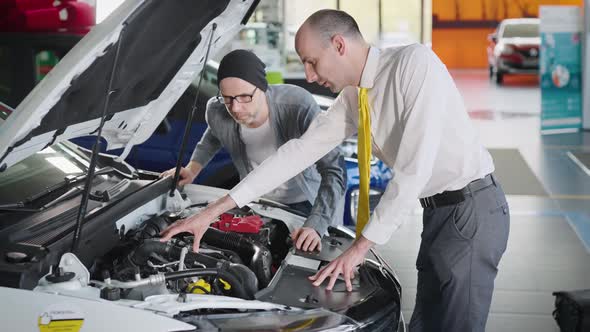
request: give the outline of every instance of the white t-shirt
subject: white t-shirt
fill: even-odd
[[[275,153],[278,149],[278,145],[269,121],[268,119],[259,128],[251,128],[241,125],[240,126],[241,137],[245,145],[247,157],[253,169],[259,165],[267,158]],[[294,177],[262,197],[285,204],[289,204],[301,202],[307,200],[306,196],[294,179]]]

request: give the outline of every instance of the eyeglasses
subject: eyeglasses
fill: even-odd
[[[227,105],[231,105],[233,100],[234,100],[239,103],[248,103],[252,101],[253,96],[255,93],[258,87],[255,87],[251,94],[243,94],[235,96],[229,96],[219,95],[216,97],[219,102],[224,104]]]

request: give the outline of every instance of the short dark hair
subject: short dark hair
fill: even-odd
[[[319,34],[323,44],[328,44],[334,35],[339,34],[347,37],[358,38],[363,38],[357,23],[354,18],[344,11],[331,9],[324,9],[316,12],[307,18],[305,22]]]

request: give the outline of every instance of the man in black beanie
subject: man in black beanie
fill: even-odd
[[[206,115],[208,127],[193,153],[191,160],[186,167],[181,170],[179,185],[191,183],[222,146],[228,151],[242,179],[287,141],[298,138],[306,131],[310,123],[321,110],[310,93],[300,87],[284,84],[268,85],[265,73],[265,65],[254,53],[244,50],[236,50],[227,54],[220,62],[217,78],[220,94],[207,102]],[[316,162],[314,167],[308,168],[264,197],[287,205],[308,215],[307,219],[302,228],[294,230],[292,237],[295,245],[299,250],[309,251],[322,249],[320,239],[327,231],[328,225],[338,224],[342,221],[346,178],[344,160],[337,148]],[[174,169],[163,172],[163,176],[174,175]]]

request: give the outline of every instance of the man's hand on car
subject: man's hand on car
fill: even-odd
[[[352,291],[352,279],[354,279],[356,267],[363,262],[366,254],[374,244],[374,243],[362,236],[355,241],[351,247],[350,247],[338,257],[321,269],[313,276],[308,277],[313,283],[314,286],[320,286],[326,278],[331,277],[325,290],[332,290],[340,274],[342,274],[346,287],[349,292]]]
[[[316,250],[321,251],[321,239],[318,233],[315,229],[308,227],[301,227],[303,228],[296,229],[291,235],[293,242],[298,250],[307,251],[311,251]]]
[[[201,239],[211,223],[215,221],[218,216],[230,209],[236,207],[236,205],[229,195],[226,195],[209,205],[199,213],[188,218],[179,220],[169,226],[160,233],[161,238],[160,241],[163,242],[169,241],[172,237],[180,233],[185,232],[194,234],[193,251],[198,252]]]
[[[178,185],[181,186],[192,183],[197,176],[200,172],[202,168],[201,165],[193,161],[192,161],[185,167],[181,168],[180,173]],[[174,176],[176,170],[177,169],[173,168],[161,173],[160,177]]]
[[[160,241],[165,242],[171,239],[174,235],[185,232],[191,233],[194,235],[193,250],[194,252],[198,252],[200,242],[203,235],[206,231],[210,225],[210,221],[208,217],[202,214],[198,214],[192,216],[188,218],[179,220],[169,226],[160,233],[161,237]]]

